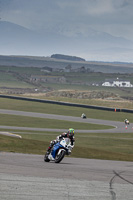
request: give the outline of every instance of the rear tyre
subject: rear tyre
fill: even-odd
[[[55,163],[57,163],[61,162],[65,155],[66,154],[64,150],[62,150],[59,155],[57,154],[55,158]]]

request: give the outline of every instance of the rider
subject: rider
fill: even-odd
[[[129,120],[125,119],[124,121],[126,125],[129,125]]]
[[[83,112],[81,116],[82,118],[86,118],[86,116]]]
[[[51,141],[49,147],[48,146],[48,151],[50,151],[54,144],[61,140],[63,138],[69,138],[71,143],[71,146],[74,147],[75,140],[74,136],[74,132],[75,132],[73,128],[69,128],[69,129],[66,134],[66,132],[65,132],[58,136],[57,136],[56,140]]]

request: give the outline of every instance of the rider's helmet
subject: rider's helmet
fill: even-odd
[[[74,132],[75,132],[73,128],[69,128],[68,132],[67,133],[68,137],[74,136]]]

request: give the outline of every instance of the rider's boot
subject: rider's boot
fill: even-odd
[[[51,140],[50,145],[47,150],[48,154],[50,152],[52,148],[55,143],[55,141],[52,141]]]
[[[51,149],[50,145],[47,150],[47,152],[50,152]]]

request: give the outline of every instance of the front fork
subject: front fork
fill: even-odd
[[[48,159],[52,161],[54,161],[55,160],[51,154],[51,152],[48,156]]]

